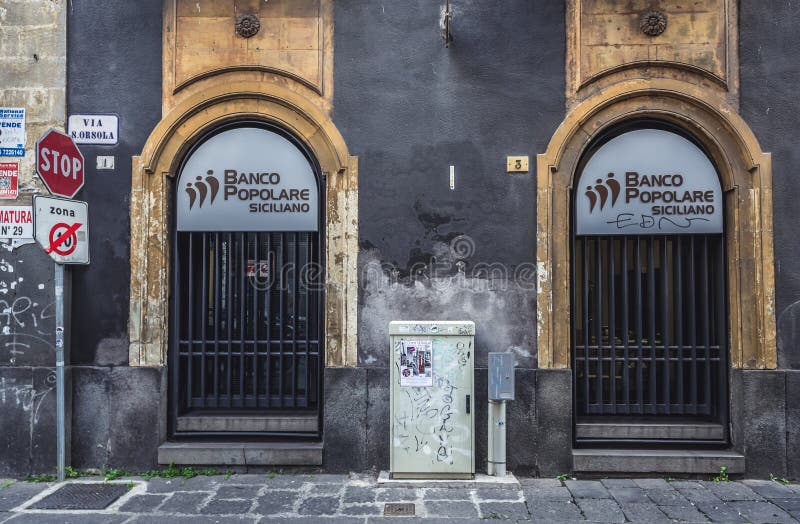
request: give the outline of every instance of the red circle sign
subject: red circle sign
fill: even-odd
[[[49,237],[50,250],[61,256],[67,256],[74,252],[77,246],[77,241],[76,228],[67,224],[62,222],[54,225],[50,230]]]
[[[70,136],[50,128],[36,143],[36,171],[45,185],[52,194],[72,198],[84,185],[84,158]]]

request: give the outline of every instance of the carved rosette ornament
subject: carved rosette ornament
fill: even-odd
[[[665,31],[667,24],[667,20],[666,16],[663,12],[656,10],[652,10],[643,14],[640,20],[640,28],[643,33],[649,36],[657,36],[661,34]]]
[[[251,14],[247,14],[237,17],[235,27],[236,34],[244,38],[249,38],[257,34],[260,29],[260,22],[258,16]]]

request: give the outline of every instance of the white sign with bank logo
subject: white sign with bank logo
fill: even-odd
[[[118,143],[119,137],[119,131],[118,118],[116,115],[104,114],[79,114],[75,115],[70,115],[68,121],[68,133],[75,143],[80,144],[107,145],[114,145]]]
[[[179,231],[318,231],[318,191],[316,177],[311,164],[302,151],[284,136],[260,127],[237,127],[217,133],[203,142],[190,153],[181,170],[176,188],[177,198],[177,227]]]
[[[699,147],[680,135],[660,129],[640,129],[624,133],[610,140],[597,149],[587,161],[575,188],[576,235],[718,233],[723,231],[723,197],[718,175],[711,161]]]

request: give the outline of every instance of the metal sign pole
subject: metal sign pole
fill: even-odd
[[[64,265],[55,262],[55,303],[56,325],[56,378],[57,400],[57,473],[58,481],[64,481],[65,477],[65,387],[64,352]]]

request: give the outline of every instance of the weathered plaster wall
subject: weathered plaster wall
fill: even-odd
[[[466,1],[453,1],[455,43],[445,49],[439,30],[440,3],[417,0],[390,2],[343,2],[335,4],[335,61],[334,120],[360,162],[359,209],[361,289],[360,305],[359,364],[386,367],[386,322],[400,318],[474,318],[478,323],[479,367],[487,351],[515,350],[525,367],[535,366],[534,316],[530,266],[534,261],[535,185],[533,174],[506,174],[506,155],[533,155],[544,147],[564,113],[564,5],[556,1],[515,1],[498,5]],[[455,190],[449,190],[449,165],[455,165]],[[461,268],[465,278],[456,278]]]
[[[131,157],[140,152],[147,137],[161,117],[161,78],[162,2],[158,0],[136,1],[115,0],[107,2],[72,2],[69,9],[67,106],[69,114],[90,113],[113,113],[119,116],[119,144],[114,146],[80,146],[86,160],[86,184],[79,197],[88,201],[92,243],[90,266],[73,268],[73,311],[78,312],[73,318],[72,361],[74,402],[73,411],[73,465],[82,468],[110,466],[143,469],[155,466],[156,451],[165,421],[160,410],[164,369],[128,367],[129,244],[130,240],[129,207],[131,183]],[[114,155],[116,170],[108,171],[95,169],[97,155]]]
[[[12,251],[4,243],[0,247],[0,422],[0,476],[21,475],[55,470],[55,404],[53,279],[53,264],[37,245],[24,245]],[[66,2],[59,0],[24,1],[0,0],[0,107],[22,107],[26,109],[26,151],[24,157],[4,158],[0,161],[20,162],[20,199],[3,201],[0,205],[28,205],[32,194],[43,189],[34,172],[35,142],[48,127],[63,128],[65,118]]]
[[[130,157],[140,152],[147,137],[161,117],[161,1],[150,0],[143,2],[72,2],[69,14],[69,47],[67,105],[70,114],[91,113],[113,113],[119,116],[119,144],[115,146],[81,145],[86,161],[86,182],[80,197],[89,202],[89,216],[92,238],[90,266],[73,269],[74,283],[73,307],[83,313],[72,321],[74,329],[73,364],[119,365],[127,363],[128,351],[127,334],[129,282],[129,207],[131,176]],[[116,167],[113,171],[95,169],[97,155],[114,155]],[[102,40],[102,52],[97,51]]]
[[[506,173],[506,155],[534,155],[544,149],[564,113],[564,2],[515,0],[500,4],[462,0],[453,0],[453,45],[445,49],[439,26],[442,2],[400,0],[392,2],[334,1],[334,120],[359,163],[359,296],[358,369],[326,370],[325,450],[355,444],[366,449],[360,468],[388,467],[388,321],[396,319],[471,319],[476,321],[476,405],[485,406],[486,354],[490,351],[511,351],[517,357],[519,399],[509,416],[515,470],[534,471],[536,435],[523,432],[536,417],[534,399],[536,356],[535,329],[535,175]],[[477,419],[477,468],[485,469],[485,420]],[[335,469],[352,468],[332,452],[326,454],[326,466]],[[364,421],[358,442],[353,441],[352,419]],[[455,190],[449,190],[449,165],[455,166]]]
[[[770,421],[761,416],[760,438],[750,443],[754,448],[776,450],[773,434],[786,435],[783,444],[787,456],[783,465],[791,477],[800,478],[800,411],[797,400],[800,396],[800,266],[797,262],[800,251],[800,239],[796,231],[800,213],[796,204],[798,193],[797,174],[800,170],[800,153],[797,130],[800,126],[800,102],[796,88],[800,80],[800,62],[792,58],[800,51],[795,22],[800,14],[800,5],[786,2],[770,3],[768,10],[758,0],[740,0],[741,113],[754,131],[765,150],[771,151],[773,162],[773,192],[775,244],[775,275],[778,357],[778,365],[784,376],[772,380],[780,385],[779,393],[785,394],[784,411],[769,410],[774,416]],[[758,395],[758,411],[763,410],[764,401]],[[785,420],[779,418],[783,413]]]
[[[800,211],[796,204],[798,192],[797,174],[800,169],[800,153],[797,130],[800,125],[800,99],[795,88],[800,80],[800,62],[791,59],[800,49],[800,44],[793,21],[800,15],[800,6],[792,3],[771,3],[769,9],[765,9],[763,3],[753,0],[742,0],[740,7],[741,113],[755,132],[764,150],[772,152],[773,162],[773,178],[776,281],[776,310],[778,325],[778,346],[779,368],[800,369],[800,267],[797,263],[797,257],[800,252],[800,238],[796,231],[796,225],[800,220]]]
[[[30,193],[44,189],[34,172],[35,142],[50,126],[63,130],[65,122],[66,45],[66,18],[67,2],[63,0],[0,0],[0,107],[21,107],[26,109],[26,153],[24,157],[5,158],[0,156],[0,161],[20,161],[20,193],[26,193],[29,199]]]

